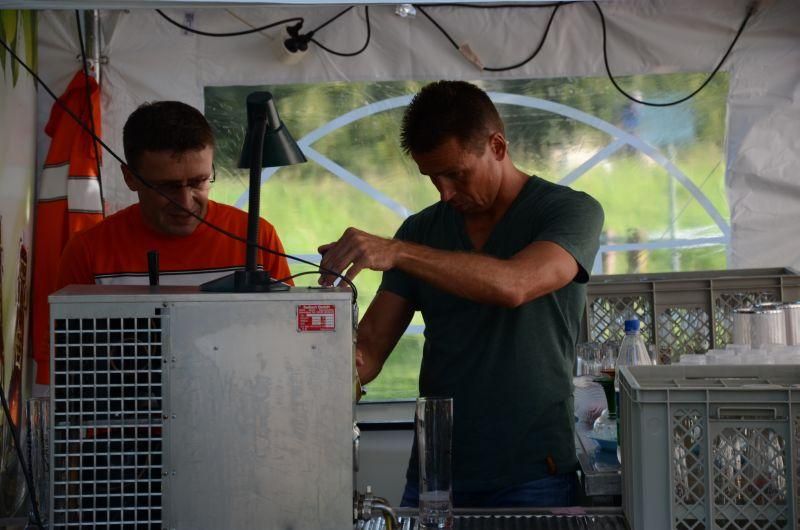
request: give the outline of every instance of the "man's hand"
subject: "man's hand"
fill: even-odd
[[[363,269],[368,269],[378,271],[385,271],[394,267],[399,246],[402,242],[392,239],[381,238],[351,227],[346,230],[338,241],[320,246],[318,250],[323,257],[320,267],[336,272],[340,274],[346,270],[345,277],[351,280]],[[318,284],[329,286],[333,284],[337,278],[334,274],[322,272]]]
[[[363,354],[360,349],[356,349],[355,359],[356,367],[359,368],[365,366],[365,362]]]

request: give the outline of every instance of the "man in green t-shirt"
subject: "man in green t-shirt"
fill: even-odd
[[[417,309],[425,320],[425,341],[418,387],[422,396],[445,396],[454,398],[453,455],[453,490],[455,506],[561,506],[573,504],[575,493],[575,457],[572,379],[576,343],[585,302],[585,286],[598,248],[604,213],[599,203],[586,194],[530,176],[516,168],[510,158],[503,124],[496,109],[484,91],[466,82],[442,81],[424,86],[406,110],[402,125],[402,146],[439,191],[441,200],[405,220],[393,239],[384,239],[350,227],[337,242],[321,246],[322,266],[352,278],[364,268],[385,271],[380,289],[358,326],[357,369],[363,384],[375,378]],[[416,439],[409,465],[403,505],[418,503]],[[319,283],[329,286],[336,277],[323,274]]]

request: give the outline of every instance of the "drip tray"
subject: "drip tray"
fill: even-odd
[[[501,513],[483,514],[455,514],[453,530],[629,530],[623,514],[594,514],[572,515],[534,514],[505,514]],[[380,518],[376,518],[364,523],[359,523],[357,530],[382,530],[386,528],[385,522]],[[411,515],[400,515],[400,530],[418,530],[416,517]]]

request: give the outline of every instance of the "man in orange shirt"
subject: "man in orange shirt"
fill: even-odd
[[[209,200],[209,190],[214,178],[213,160],[215,141],[209,124],[199,111],[181,102],[164,101],[142,105],[130,115],[123,129],[123,143],[127,163],[122,169],[127,186],[138,194],[139,202],[111,216],[89,229],[74,236],[64,250],[59,269],[59,287],[74,284],[148,284],[147,253],[154,250],[159,252],[160,283],[166,285],[197,285],[216,279],[244,266],[247,245],[223,234],[200,221],[197,217],[244,238],[247,230],[247,214],[241,210]],[[262,250],[258,257],[258,267],[269,272],[271,277],[291,283],[289,268],[285,258]],[[283,254],[282,244],[273,226],[261,218],[258,244]],[[142,182],[134,172],[148,183]]]

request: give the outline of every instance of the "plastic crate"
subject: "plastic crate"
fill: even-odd
[[[733,309],[761,302],[800,300],[800,276],[797,271],[787,268],[774,268],[675,273],[593,276],[588,284],[586,309],[582,329],[582,340],[602,343],[611,340],[620,340],[624,335],[624,320],[635,314],[642,323],[642,333],[646,343],[654,345],[660,357],[676,359],[684,353],[700,353],[712,348],[720,348],[732,341]]]
[[[621,424],[620,428],[623,477],[623,509],[632,530],[746,530],[798,529],[800,509],[798,490],[800,454],[800,366],[642,366],[622,368],[621,373]]]

